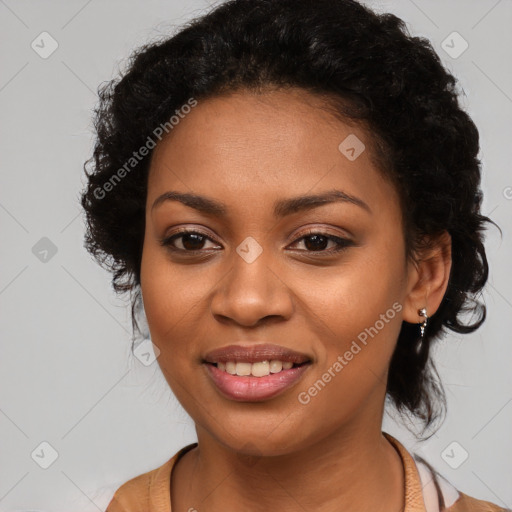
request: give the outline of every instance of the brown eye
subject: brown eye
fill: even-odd
[[[339,252],[354,244],[351,240],[320,232],[310,231],[295,241],[294,245],[303,240],[306,248],[306,252],[318,252],[328,254]],[[334,247],[327,250],[325,249],[330,242],[334,243]]]
[[[189,230],[182,230],[160,241],[160,244],[167,247],[172,250],[187,252],[192,252],[201,251],[204,247],[204,245],[208,240],[213,242],[210,238],[200,232]],[[175,241],[179,240],[181,240],[176,247]]]
[[[354,243],[350,240],[321,232],[310,231],[299,238],[293,244],[297,244],[303,240],[306,249],[301,251],[310,253],[314,252],[328,255],[342,251]],[[206,241],[214,242],[211,238],[200,232],[191,230],[182,230],[159,241],[161,246],[165,246],[173,251],[187,253],[202,252],[216,247],[204,248]],[[330,243],[334,244],[331,248],[327,248]]]

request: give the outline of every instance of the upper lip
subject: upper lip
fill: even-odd
[[[262,344],[244,345],[231,345],[215,349],[207,353],[204,358],[204,362],[211,363],[237,361],[249,362],[253,363],[268,360],[279,360],[285,362],[291,362],[299,364],[312,360],[308,356],[285,347],[273,344],[263,343]]]

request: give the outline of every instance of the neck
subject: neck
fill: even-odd
[[[392,510],[398,512],[403,511],[404,489],[404,475],[400,456],[381,432],[381,421],[372,428],[355,426],[341,429],[313,444],[309,444],[302,449],[288,454],[273,456],[242,456],[221,444],[198,426],[198,447],[187,453],[176,467],[176,475],[171,493],[173,497],[173,510],[207,510],[213,512],[228,510],[250,510],[255,512],[271,510],[313,510],[322,512],[371,510],[375,512]],[[182,487],[179,482],[186,482]]]

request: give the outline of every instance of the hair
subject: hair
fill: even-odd
[[[430,319],[422,342],[418,324],[403,323],[389,367],[387,395],[400,413],[411,414],[422,421],[424,430],[445,413],[446,401],[443,387],[429,353],[432,342],[448,332],[471,333],[485,321],[486,309],[477,299],[488,278],[488,264],[482,238],[486,222],[495,223],[480,213],[482,198],[480,187],[479,133],[474,123],[459,105],[456,78],[445,69],[428,39],[411,36],[403,20],[390,13],[378,14],[354,0],[229,0],[183,26],[176,34],[143,45],[132,53],[125,73],[98,88],[99,99],[94,118],[96,141],[92,157],[83,165],[88,179],[80,200],[86,214],[85,248],[112,274],[112,286],[116,293],[131,293],[133,326],[136,330],[135,308],[140,306],[140,269],[145,226],[145,206],[151,153],[137,161],[134,171],[121,173],[137,149],[147,146],[152,134],[185,104],[239,91],[259,93],[275,89],[299,88],[321,98],[344,120],[364,125],[372,142],[372,156],[378,161],[380,172],[395,184],[400,198],[407,255],[414,259],[419,250],[447,230],[452,240],[452,266],[446,293],[436,313]],[[472,324],[462,318],[471,313]]]

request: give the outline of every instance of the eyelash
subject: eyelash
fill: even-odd
[[[327,250],[311,251],[305,250],[300,252],[315,253],[319,253],[325,255],[332,255],[343,251],[353,244],[351,240],[335,236],[321,231],[310,230],[305,232],[299,233],[299,237],[292,243],[297,243],[297,242],[314,235],[319,235],[335,242],[339,246]],[[176,239],[180,238],[184,235],[189,234],[196,234],[201,236],[206,239],[215,243],[215,241],[205,234],[199,231],[186,229],[181,229],[170,236],[159,240],[160,245],[165,247],[174,252],[189,253],[187,254],[194,255],[206,251],[204,250],[192,250],[180,249],[172,246],[172,242]]]

